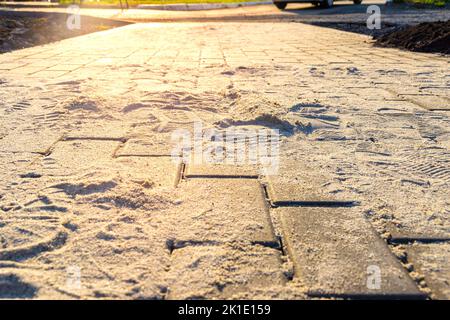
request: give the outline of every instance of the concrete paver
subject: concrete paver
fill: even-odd
[[[327,191],[327,185],[331,184],[331,179],[319,175],[311,169],[301,168],[295,166],[287,170],[280,169],[277,175],[268,177],[268,192],[271,202],[276,206],[291,205],[295,204],[300,205],[306,205],[310,204],[321,205],[338,205],[342,206],[355,204],[357,201],[344,196]]]
[[[126,141],[123,147],[118,150],[115,155],[119,157],[132,156],[171,156],[172,151],[173,147],[172,147],[170,139],[164,139],[168,137],[160,136],[142,136],[138,138],[132,138]]]
[[[450,111],[450,101],[448,98],[444,97],[438,97],[431,95],[403,95],[401,96],[416,104],[429,110],[434,111]]]
[[[124,178],[149,187],[160,187],[171,188],[178,184],[180,177],[180,163],[169,157],[119,157],[115,162],[118,168],[117,169],[121,173]]]
[[[346,297],[367,298],[371,296],[402,297],[418,298],[424,295],[417,288],[415,284],[394,256],[357,209],[343,208],[278,208],[287,248],[292,257],[296,270],[296,275],[303,280],[308,288],[308,293],[313,296]]]
[[[17,132],[12,132],[6,136],[2,138],[0,146],[1,148],[1,152],[8,153],[33,153],[46,154],[53,144],[63,137],[60,133],[48,130],[41,132],[37,135],[34,133],[24,134],[22,130],[17,130]]]
[[[199,165],[191,164],[187,164],[185,176],[187,178],[208,177],[231,178],[235,177],[246,178],[258,178],[259,172],[255,166],[245,165],[234,165],[216,164],[218,165],[210,164]]]
[[[252,292],[259,290],[270,292],[274,287],[283,288],[286,282],[281,263],[278,250],[256,246],[258,247],[207,246],[188,246],[174,251],[171,256],[172,266],[169,272],[173,282],[169,294],[169,299],[215,298],[228,299],[235,297],[252,297]],[[189,289],[193,287],[200,288],[194,293]],[[242,268],[242,266],[250,266],[250,268]]]
[[[101,167],[112,158],[115,149],[119,146],[119,142],[115,141],[81,140],[72,140],[70,141],[66,141],[58,142],[54,147],[51,154],[42,159],[42,171],[51,176],[62,176],[73,175],[77,173],[82,173],[88,171],[94,171]]]
[[[177,241],[212,242],[229,242],[238,241],[260,244],[272,247],[278,247],[278,242],[275,236],[262,188],[257,180],[253,179],[189,179],[178,186],[185,194],[181,199],[182,203],[176,209],[174,213],[178,218],[179,223],[189,225],[189,232],[182,230],[174,232],[174,237]]]
[[[417,243],[406,247],[407,256],[408,262],[412,264],[416,273],[413,275],[417,277],[416,279],[422,286],[427,287],[429,291],[434,299],[448,299],[450,287],[450,285],[447,279],[447,275],[450,271],[447,263],[446,255],[442,255],[443,252],[448,252],[449,248],[449,243],[441,243],[425,244]]]

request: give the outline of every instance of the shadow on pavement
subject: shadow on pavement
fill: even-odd
[[[367,7],[375,3],[356,5],[352,3],[342,3],[336,2],[332,8],[324,9],[308,3],[300,4],[289,4],[287,8],[284,11],[292,13],[301,14],[305,13],[306,14],[330,15],[339,14],[347,14],[362,13],[366,13]],[[385,7],[383,4],[379,4],[380,8]]]
[[[109,29],[126,25],[126,22],[99,18],[95,17],[84,16],[82,21],[79,26],[75,26],[72,30],[67,26],[68,18],[68,14],[64,13],[48,12],[0,11],[0,54],[14,50],[45,44],[90,33]]]

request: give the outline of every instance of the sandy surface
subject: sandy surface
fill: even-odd
[[[361,203],[359,212],[369,219],[382,238],[389,239],[393,231],[411,236],[450,237],[448,192],[450,181],[449,111],[431,111],[411,102],[409,94],[444,99],[448,97],[448,57],[372,47],[368,37],[302,24],[191,23],[187,24],[137,24],[1,55],[0,98],[0,178],[0,297],[31,298],[235,298],[305,298],[302,279],[294,274],[291,259],[271,243],[279,227],[269,211],[256,181],[190,179],[179,182],[180,166],[169,157],[171,132],[180,128],[192,131],[194,123],[201,121],[203,127],[224,130],[231,127],[280,130],[282,142],[277,175],[287,182],[326,180],[321,186],[321,193],[355,199]],[[418,258],[425,267],[415,271],[425,274],[433,269],[432,279],[447,284],[438,294],[448,297],[448,251],[436,249],[445,244],[438,243],[427,253]],[[427,292],[433,292],[433,283],[425,281],[419,285]],[[407,243],[403,248],[391,247],[400,257],[410,247]]]

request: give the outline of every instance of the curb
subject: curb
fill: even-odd
[[[272,1],[261,1],[257,2],[253,2],[221,3],[215,3],[181,4],[154,5],[148,4],[137,5],[138,9],[165,10],[174,11],[187,11],[210,10],[218,9],[233,8],[251,6],[272,4]]]
[[[193,11],[208,10],[243,7],[249,6],[264,5],[272,4],[272,1],[254,1],[252,2],[221,3],[191,3],[169,4],[143,4],[132,7],[130,9],[159,10],[174,11]],[[61,5],[57,3],[42,3],[36,4],[32,2],[21,2],[17,3],[0,1],[0,7],[5,8],[64,8],[69,5]],[[93,5],[81,6],[81,8],[89,9],[90,8],[109,9],[113,8],[115,9],[120,8],[119,4],[115,5],[102,5],[96,6],[94,3]]]

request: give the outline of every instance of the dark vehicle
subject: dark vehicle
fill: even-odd
[[[273,0],[274,3],[277,8],[281,10],[285,9],[288,3],[311,3],[317,6],[319,6],[323,8],[329,8],[333,6],[334,0],[323,0],[319,1],[303,0]],[[363,0],[353,0],[354,4],[361,4]]]

